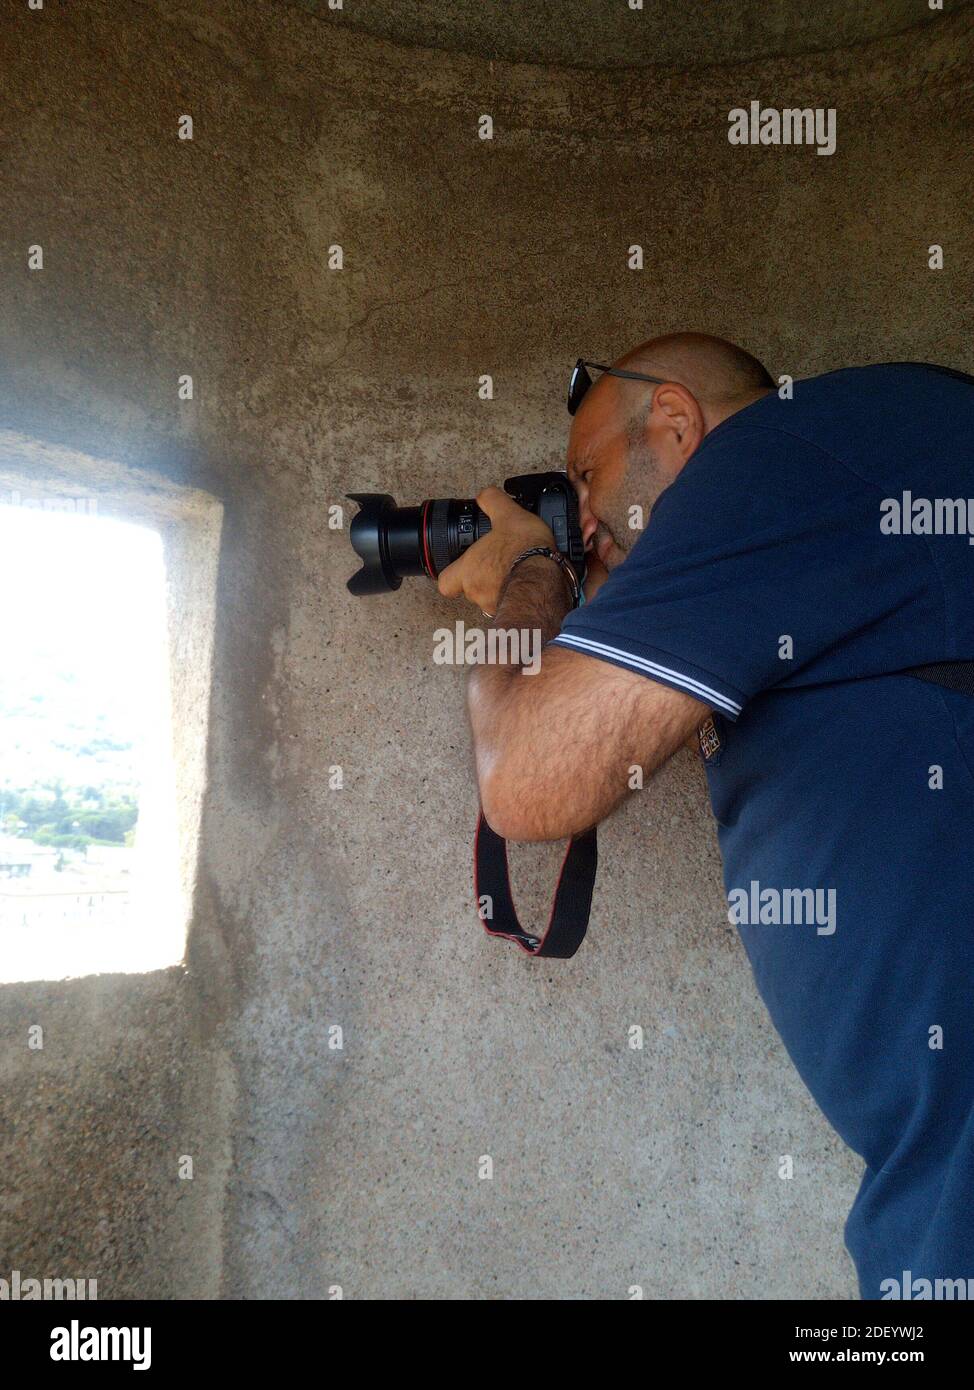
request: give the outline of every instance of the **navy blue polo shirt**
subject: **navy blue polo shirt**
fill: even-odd
[[[568,615],[555,642],[691,693],[713,710],[706,766],[730,906],[763,999],[795,1065],[831,1124],[867,1165],[845,1232],[864,1297],[921,1296],[928,1281],[974,1279],[974,698],[902,674],[910,667],[974,656],[974,380],[916,363],[847,369],[796,383],[792,401],[771,393],[714,428],[655,505],[643,534],[591,603]]]

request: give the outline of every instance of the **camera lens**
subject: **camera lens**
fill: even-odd
[[[438,499],[426,504],[427,522],[428,552],[431,563],[430,576],[436,578],[441,571],[458,558],[473,543],[491,530],[490,520],[473,500]]]
[[[349,499],[358,502],[361,510],[351,522],[350,535],[352,546],[363,562],[362,569],[347,582],[349,591],[358,596],[398,590],[404,576],[425,575],[434,579],[470,545],[490,530],[490,520],[472,499],[431,499],[415,507],[398,507],[392,497],[386,494],[348,494]]]
[[[430,499],[414,507],[398,507],[390,494],[347,494],[361,506],[350,527],[351,544],[364,563],[347,585],[353,595],[369,595],[398,589],[404,576],[425,575],[435,580],[443,570],[492,529],[490,520],[473,499]],[[581,583],[585,569],[584,547],[578,520],[577,498],[564,473],[550,472],[507,478],[504,489],[519,505],[539,516],[550,528],[558,548],[570,561]]]

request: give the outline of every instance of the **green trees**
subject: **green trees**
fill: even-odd
[[[64,848],[81,849],[92,843],[121,846],[129,844],[138,816],[138,803],[131,797],[109,799],[96,789],[88,787],[82,792],[65,791],[60,784],[22,793],[4,791],[2,805],[4,833],[19,835],[40,844]],[[43,799],[36,796],[39,789],[53,793],[53,798]]]

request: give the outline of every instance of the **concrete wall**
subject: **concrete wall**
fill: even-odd
[[[636,1282],[652,1297],[854,1296],[840,1229],[859,1174],[806,1097],[764,1015],[726,916],[702,773],[686,752],[606,826],[590,939],[573,963],[538,964],[485,939],[474,917],[469,865],[475,801],[459,671],[432,665],[433,629],[462,615],[418,580],[386,599],[351,600],[347,536],[327,529],[327,507],[349,490],[389,490],[405,501],[455,494],[562,458],[566,369],[579,353],[601,359],[656,331],[692,326],[736,338],[781,373],[914,356],[972,368],[965,150],[971,141],[971,23],[960,11],[923,30],[824,54],[696,71],[577,72],[408,49],[267,0],[146,0],[135,7],[90,0],[8,15],[3,32],[2,345],[4,423],[25,434],[209,492],[225,505],[202,859],[186,969],[0,988],[0,1270],[98,1277],[101,1296],[319,1296],[340,1284],[347,1297],[621,1297]],[[748,100],[838,108],[839,151],[731,148],[725,113]],[[516,852],[515,876],[526,911],[541,911],[561,852],[547,847]],[[45,1024],[45,1052],[27,1051],[26,1028]],[[191,371],[198,397],[180,403],[175,380]],[[926,247],[944,244],[946,270],[928,271]],[[630,243],[646,247],[646,270],[626,269]],[[25,270],[31,243],[45,246],[44,272]],[[177,1157],[194,1154],[196,1179],[178,1181]],[[494,115],[494,141],[476,139],[480,113]],[[477,399],[482,372],[495,375],[496,400]],[[193,142],[175,138],[182,112],[195,118]],[[631,1023],[646,1029],[642,1053],[625,1046]],[[345,270],[326,269],[330,244],[344,246]],[[494,1181],[477,1181],[479,1155],[494,1157]],[[777,1178],[782,1153],[795,1155],[795,1179]],[[344,790],[328,790],[330,765],[344,767]],[[331,1024],[344,1028],[344,1051],[328,1047]]]

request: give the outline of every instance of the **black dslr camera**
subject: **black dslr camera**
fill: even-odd
[[[472,499],[434,499],[413,507],[398,507],[391,495],[359,493],[346,495],[361,506],[350,527],[351,544],[364,565],[346,584],[351,594],[359,596],[397,590],[406,575],[425,575],[435,580],[443,569],[462,555],[467,547],[491,531],[491,521]],[[551,529],[557,549],[569,560],[581,586],[585,571],[584,547],[579,523],[577,497],[565,473],[553,471],[507,478],[503,486],[519,505],[540,517]]]

